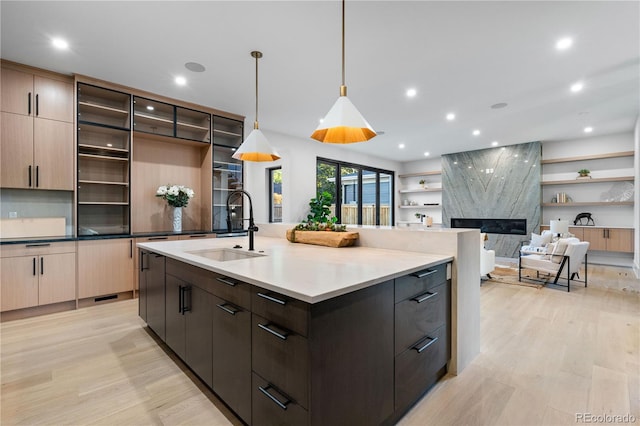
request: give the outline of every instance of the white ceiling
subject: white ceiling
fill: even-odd
[[[367,142],[343,147],[400,161],[423,159],[424,150],[434,155],[487,148],[494,139],[505,145],[534,141],[555,141],[585,137],[582,129],[589,124],[598,135],[632,130],[640,109],[640,2],[603,1],[466,1],[350,1],[346,3],[346,79],[349,97],[375,129],[385,133]],[[260,50],[265,55],[260,61],[260,128],[293,135],[318,143],[308,138],[339,95],[340,78],[341,7],[338,1],[179,1],[44,2],[1,1],[1,58],[65,73],[78,73],[243,115],[250,127],[254,118],[254,61],[249,51]],[[49,43],[52,36],[65,37],[71,45],[68,51],[55,51]],[[574,38],[573,48],[562,52],[555,50],[555,41],[564,35]],[[198,74],[184,69],[185,62],[203,63],[207,71]],[[570,93],[569,86],[580,79],[586,85],[582,93]],[[188,78],[187,87],[177,87],[172,80],[178,74]],[[413,100],[404,95],[409,87],[419,91]],[[508,102],[506,109],[490,109],[491,104]],[[452,123],[444,119],[450,110],[458,116]],[[470,134],[475,127],[483,132],[478,138]],[[406,143],[405,150],[398,149],[398,143]],[[277,137],[270,140],[277,148]]]

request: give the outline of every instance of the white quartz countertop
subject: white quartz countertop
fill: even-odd
[[[453,256],[362,247],[351,247],[335,248],[291,243],[283,238],[274,238],[255,236],[255,252],[264,256],[228,261],[216,261],[188,252],[208,249],[233,248],[236,244],[243,247],[237,251],[248,251],[248,237],[138,243],[137,246],[189,264],[237,279],[310,303],[316,303],[430,267],[440,263],[453,260]]]

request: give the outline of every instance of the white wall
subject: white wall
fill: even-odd
[[[634,207],[634,226],[635,230],[634,257],[634,269],[637,277],[640,278],[640,115],[636,122],[634,133],[634,144],[635,154],[634,158],[635,180]]]
[[[304,139],[262,129],[271,144],[282,158],[276,162],[256,163],[245,162],[245,188],[252,196],[254,204],[254,215],[257,222],[268,222],[269,214],[269,186],[267,169],[282,166],[282,189],[283,197],[282,218],[284,223],[291,223],[298,222],[305,218],[309,209],[308,204],[310,199],[316,196],[316,161],[319,157],[353,163],[393,171],[397,174],[400,169],[401,163],[353,151],[339,145],[323,144],[311,139]]]

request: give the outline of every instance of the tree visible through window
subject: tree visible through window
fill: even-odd
[[[269,169],[270,195],[270,215],[269,222],[282,222],[282,171],[281,167]]]
[[[317,163],[317,174],[316,178],[317,194],[327,191],[332,195],[333,203],[331,209],[333,214],[338,217],[339,223],[346,224],[379,225],[388,226],[393,223],[393,194],[394,172],[353,164],[318,158]]]

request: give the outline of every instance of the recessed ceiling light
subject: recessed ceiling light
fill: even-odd
[[[571,85],[570,89],[573,93],[581,91],[583,88],[583,83],[581,82],[577,82],[572,85]]]
[[[591,133],[593,130],[593,128],[591,127],[585,127],[584,130],[585,133]]]
[[[110,143],[107,143],[106,145],[107,147],[111,147],[114,146]]]
[[[416,96],[417,94],[417,90],[413,88],[411,88],[406,91],[406,96],[411,98]]]
[[[528,160],[524,160],[525,163],[528,163]]]
[[[69,45],[67,41],[61,38],[53,38],[52,41],[53,46],[58,49],[63,50],[68,49]]]
[[[150,111],[153,111],[154,109],[155,108],[151,105],[147,105],[149,106],[146,106],[146,109]]]
[[[453,164],[456,165],[459,163],[456,161],[455,160]]]
[[[405,148],[405,144],[404,143],[400,143],[398,146],[398,148],[403,149]]]
[[[481,132],[479,131],[481,130],[476,129],[474,130],[473,130],[472,134],[475,136],[479,136]]]
[[[508,106],[508,104],[504,102],[499,102],[501,103],[497,103],[490,106],[490,108],[495,109],[499,109],[504,108]]]
[[[324,119],[325,118],[320,118],[319,121],[319,123],[323,123]]]
[[[453,121],[455,118],[455,114],[453,113],[449,113],[446,115],[446,119],[450,121]]]
[[[431,154],[428,152],[424,152],[424,156],[428,156]]]
[[[177,76],[174,81],[175,81],[176,84],[182,86],[186,85],[186,78],[185,78],[181,76]]]
[[[187,62],[184,67],[193,72],[203,72],[205,71],[205,67],[201,64],[194,62]]]
[[[573,43],[572,39],[568,37],[566,37],[558,40],[555,45],[556,49],[561,50],[565,50],[571,47]]]
[[[502,146],[501,150],[505,150],[507,148],[503,147]]]
[[[499,145],[499,142],[497,141],[492,141],[491,145],[494,146],[494,147]]]
[[[515,154],[514,157],[517,158],[518,156],[518,154]]]

